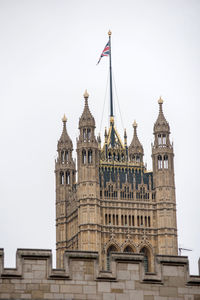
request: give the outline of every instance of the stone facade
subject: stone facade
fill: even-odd
[[[77,299],[81,300],[86,299],[101,300],[200,300],[200,276],[190,276],[188,272],[189,267],[187,257],[158,255],[155,258],[155,273],[145,273],[144,268],[144,254],[116,253],[110,254],[110,271],[102,271],[99,262],[99,256],[97,252],[72,251],[66,251],[63,259],[64,269],[52,269],[52,255],[50,250],[18,249],[16,257],[16,269],[4,269],[4,258],[3,248],[0,251],[0,299]]]
[[[154,135],[154,143],[152,147],[152,160],[153,170],[149,172],[143,162],[144,151],[137,134],[137,125],[135,121],[133,125],[134,130],[131,144],[127,146],[127,135],[124,131],[124,143],[121,139],[115,126],[114,117],[110,116],[110,125],[109,130],[105,129],[105,141],[101,147],[101,137],[95,137],[95,120],[90,111],[88,103],[88,93],[84,93],[85,105],[79,121],[79,129],[80,133],[77,139],[77,170],[72,156],[73,146],[66,128],[66,117],[63,118],[63,131],[57,145],[58,157],[55,164],[56,184],[56,233],[57,267],[63,267],[63,255],[65,250],[97,251],[102,269],[109,269],[109,256],[111,251],[120,252],[143,253],[145,257],[145,265],[146,271],[154,271],[154,256],[158,254],[167,255],[177,255],[177,239],[176,204],[174,174],[174,157],[173,146],[170,140],[170,128],[163,113],[163,100],[159,98],[159,113],[153,129]],[[78,173],[76,181],[76,172]]]

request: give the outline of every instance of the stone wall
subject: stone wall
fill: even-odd
[[[179,256],[170,256],[158,255],[155,259],[155,273],[145,273],[143,255],[139,254],[121,253],[112,253],[111,260],[111,271],[103,271],[99,269],[98,256],[98,252],[66,251],[64,257],[64,269],[52,269],[52,254],[50,250],[17,249],[16,258],[16,269],[4,268],[4,254],[3,249],[0,249],[0,299],[76,299],[131,300],[173,300],[177,299],[182,300],[200,300],[200,276],[190,276],[188,272],[189,267],[187,257]]]

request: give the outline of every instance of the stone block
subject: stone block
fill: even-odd
[[[35,290],[31,292],[31,295],[33,299],[39,299],[44,298],[44,292],[43,291]]]
[[[192,295],[184,295],[184,300],[194,300],[194,296]]]
[[[136,289],[135,288],[135,283],[132,279],[131,281],[126,281],[125,284],[125,289],[132,290]]]
[[[172,296],[178,296],[177,289],[176,287],[160,287],[160,296],[169,296],[167,297]]]
[[[111,288],[110,286],[110,282],[98,282],[98,292],[110,292]]]
[[[117,273],[117,279],[120,280],[130,280],[131,276],[130,278],[130,271],[126,270],[119,270]]]
[[[118,287],[118,289],[116,288],[112,289],[111,288],[111,293],[117,293],[115,294],[120,293],[120,294],[123,293],[123,289],[119,289]]]
[[[46,272],[44,271],[33,271],[33,278],[36,279],[45,279],[46,277]]]
[[[25,290],[26,288],[26,284],[22,283],[17,283],[14,285],[14,289],[17,290]]]
[[[44,299],[53,299],[53,293],[44,293]]]
[[[50,286],[50,292],[54,293],[58,293],[59,291],[59,285],[54,285],[54,284]]]
[[[144,295],[144,300],[154,300],[154,296],[150,295]]]
[[[31,299],[31,294],[29,294],[25,293],[27,294],[22,294],[21,297],[21,299]]]
[[[113,294],[107,293],[103,293],[103,300],[116,300],[115,295]]]
[[[128,270],[132,270],[140,272],[139,271],[139,264],[128,264]]]
[[[129,289],[129,292],[130,300],[143,300],[143,292],[141,291],[130,291]]]
[[[86,294],[96,294],[96,286],[83,286],[83,293]]]
[[[124,289],[125,287],[125,283],[123,282],[111,282],[111,289],[119,288],[120,289]]]
[[[14,291],[14,284],[4,283],[3,282],[0,286],[0,292],[9,292]]]
[[[31,283],[32,284],[27,284],[26,286],[26,290],[31,291],[35,290],[39,290],[39,284],[35,284]]]
[[[74,294],[73,298],[74,297],[73,299],[79,300],[83,300],[87,299],[87,296],[83,294]],[[94,299],[95,299],[95,298],[94,297]]]
[[[131,279],[134,280],[139,280],[140,279],[139,276],[139,272],[135,271],[132,271],[131,269],[130,273]]]
[[[126,263],[118,263],[117,268],[119,270],[128,270],[128,264]]]
[[[40,283],[39,288],[41,291],[50,292],[50,285],[48,284],[41,284]]]
[[[184,287],[185,285],[185,281],[184,277],[178,277],[172,276],[168,278],[168,282],[169,286],[174,287]]]
[[[83,291],[83,287],[80,285],[71,285],[67,284],[69,285],[61,285],[60,288],[60,292],[63,293],[73,293],[71,294],[76,293],[82,293]]]
[[[9,294],[7,293],[0,293],[0,299],[10,299],[10,292]]]
[[[115,295],[116,299],[117,300],[130,300],[129,295],[127,294],[121,293],[123,294],[117,294]]]

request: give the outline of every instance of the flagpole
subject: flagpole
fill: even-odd
[[[110,30],[109,31],[108,33],[109,37],[109,44],[110,48],[109,59],[109,63],[110,79],[110,117],[113,117],[113,101],[112,86],[112,71],[111,56],[111,34],[112,34]]]

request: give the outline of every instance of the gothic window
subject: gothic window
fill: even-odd
[[[115,215],[113,213],[113,225],[115,225]]]
[[[121,215],[121,224],[123,227],[124,223],[124,217],[125,216]]]
[[[116,225],[118,225],[118,215],[116,215]]]
[[[161,134],[159,134],[158,137],[158,145],[161,145],[162,143],[161,138]]]
[[[61,161],[63,165],[64,163],[64,151],[62,151],[61,154]]]
[[[164,155],[164,168],[167,169],[168,169],[168,155]]]
[[[107,226],[107,214],[105,214],[105,223]]]
[[[113,158],[115,161],[116,156],[114,152],[113,154]]]
[[[87,136],[89,142],[91,139],[91,129],[87,129]]]
[[[60,184],[64,185],[62,184],[64,184],[64,173],[62,172],[60,172]]]
[[[150,218],[150,216],[148,216],[148,227],[151,227]]]
[[[124,160],[124,156],[123,152],[121,156],[122,160],[123,162]]]
[[[65,160],[67,163],[69,159],[69,155],[67,150],[65,153]]]
[[[86,164],[86,151],[84,149],[82,152],[82,163],[85,164]]]
[[[143,225],[143,216],[141,216],[141,225]]]
[[[131,226],[131,216],[129,214],[129,226]]]
[[[70,172],[68,170],[66,173],[66,184],[70,184]]]
[[[145,215],[145,227],[147,227],[147,217]]]
[[[111,252],[117,252],[117,250],[115,246],[113,245],[112,245],[108,248],[107,253],[107,270],[110,270],[110,260]]]
[[[109,161],[110,159],[111,161],[112,156],[110,151],[108,154]]]
[[[167,135],[163,134],[163,143],[165,146],[166,142],[166,136]]]
[[[85,143],[86,140],[86,129],[83,129],[83,139]]]
[[[138,154],[136,157],[136,162],[140,162],[140,156]]]
[[[137,226],[141,225],[139,223],[139,216],[137,216]]]
[[[158,169],[162,169],[162,156],[160,155],[158,155]]]
[[[148,272],[149,270],[149,255],[148,251],[145,247],[141,249],[140,252],[140,253],[144,254],[144,266],[145,272]]]
[[[92,162],[92,150],[89,150],[88,153],[88,163],[91,164]]]
[[[109,225],[111,225],[111,214],[109,214]]]
[[[132,216],[132,226],[134,226],[134,216]]]
[[[125,215],[125,224],[127,227],[127,215]]]

